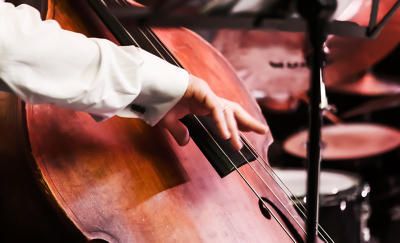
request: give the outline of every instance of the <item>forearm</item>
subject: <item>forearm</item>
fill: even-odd
[[[41,21],[39,14],[36,10],[25,5],[17,8],[10,4],[0,2],[0,77],[3,81],[3,85],[0,84],[0,89],[11,91],[28,103],[37,104],[51,104],[68,109],[90,113],[101,120],[106,119],[116,114],[120,114],[126,117],[134,117],[141,118],[153,126],[179,100],[186,90],[188,79],[187,72],[171,65],[144,51],[134,47],[119,47],[106,40],[87,38],[83,35],[63,30],[59,26],[55,21]],[[144,114],[130,110],[131,102],[145,108]]]

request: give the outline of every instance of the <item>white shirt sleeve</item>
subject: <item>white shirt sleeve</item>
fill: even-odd
[[[155,125],[181,98],[185,92],[188,84],[189,74],[184,70],[174,66],[155,56],[141,49],[132,46],[120,47],[107,40],[92,38],[87,38],[83,35],[61,29],[57,22],[52,20],[42,21],[38,11],[27,5],[21,5],[16,8],[11,4],[0,1],[0,90],[13,92],[28,104],[52,104],[56,106],[72,110],[90,113],[96,120],[101,121],[116,115],[126,117],[139,118],[151,125]],[[143,114],[130,108],[132,104],[145,110]]]

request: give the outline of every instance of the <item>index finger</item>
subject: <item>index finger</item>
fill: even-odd
[[[269,131],[269,127],[265,125],[253,117],[238,104],[233,102],[228,101],[226,102],[230,102],[230,106],[232,109],[234,113],[237,124],[239,128],[239,130],[244,131],[250,131],[255,132],[259,134],[264,134],[268,132]]]

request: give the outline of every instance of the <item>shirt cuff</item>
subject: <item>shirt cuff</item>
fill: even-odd
[[[149,125],[153,126],[159,122],[164,116],[182,97],[186,91],[189,81],[189,75],[187,71],[181,68],[175,66],[141,49],[139,49],[144,61],[139,73],[141,81],[141,90],[138,96],[134,99],[132,103],[116,114],[117,116],[131,118],[138,118],[145,121]],[[120,47],[128,50],[133,47]]]

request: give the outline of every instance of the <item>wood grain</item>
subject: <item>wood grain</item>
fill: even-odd
[[[40,172],[35,165],[32,156],[24,122],[25,104],[15,96],[4,92],[0,92],[0,189],[1,193],[0,208],[0,233],[2,242],[86,242],[87,239],[66,216],[64,212],[49,193]]]

